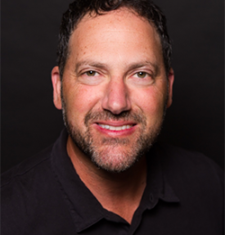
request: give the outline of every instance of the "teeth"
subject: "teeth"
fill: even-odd
[[[101,124],[97,124],[100,126],[105,129],[112,130],[119,130],[117,131],[122,130],[128,129],[132,127],[132,125],[129,125],[117,126],[118,127],[106,125]]]

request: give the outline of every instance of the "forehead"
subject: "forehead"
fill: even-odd
[[[99,54],[101,52],[109,53],[108,56],[113,54],[121,55],[124,53],[132,55],[132,52],[137,52],[139,49],[140,55],[149,53],[152,58],[157,57],[162,57],[162,52],[160,38],[154,26],[146,19],[140,16],[135,12],[126,8],[120,8],[120,9],[97,15],[93,13],[89,13],[84,16],[78,24],[71,36],[69,42],[69,52],[77,52],[77,56],[88,54],[95,53]]]
[[[113,28],[113,27],[117,28],[118,26],[118,21],[120,24],[120,29],[123,30],[127,30],[140,29],[139,27],[144,24],[150,25],[150,23],[146,18],[142,17],[135,12],[134,10],[123,7],[116,10],[100,13],[102,14],[97,14],[94,12],[90,12],[85,15],[78,24],[77,27],[84,27],[84,23],[88,26],[92,26],[93,28],[101,26],[109,27]]]

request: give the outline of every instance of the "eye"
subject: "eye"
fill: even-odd
[[[141,72],[138,72],[136,73],[138,78],[144,78],[148,75],[147,74],[146,72],[139,71]]]
[[[147,71],[147,69],[143,71],[137,71],[133,73],[132,74],[129,80],[130,81],[134,84],[139,85],[147,86],[153,84],[155,80],[154,78],[154,74],[148,69]]]
[[[79,73],[78,77],[77,77],[80,82],[87,85],[97,85],[103,81],[104,77],[101,72],[97,72],[97,71],[86,68],[87,69],[85,69]]]
[[[88,76],[94,76],[98,73],[95,71],[91,70],[84,73]]]

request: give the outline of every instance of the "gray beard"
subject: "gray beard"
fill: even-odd
[[[83,134],[77,128],[72,125],[67,116],[67,107],[62,96],[62,105],[63,117],[64,123],[71,138],[73,142],[85,156],[89,158],[98,168],[109,172],[116,173],[124,172],[134,165],[141,158],[142,158],[151,147],[156,140],[161,130],[162,125],[163,121],[165,115],[166,107],[164,109],[164,113],[158,126],[146,130],[146,118],[141,111],[137,112],[125,111],[119,114],[120,115],[115,115],[109,111],[105,110],[98,112],[90,112],[85,116],[84,123],[88,130]],[[96,122],[99,120],[113,120],[134,121],[140,125],[141,127],[137,136],[134,142],[129,150],[117,152],[113,152],[114,149],[119,146],[123,146],[125,147],[130,144],[130,140],[126,138],[102,138],[99,143],[94,140],[89,127],[89,123],[94,120]],[[119,164],[113,164],[113,158],[119,159]],[[98,146],[103,146],[104,144],[105,151],[100,150]],[[110,148],[110,153],[106,150]]]

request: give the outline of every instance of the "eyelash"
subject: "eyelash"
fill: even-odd
[[[137,75],[138,78],[144,78],[149,75],[147,72],[140,71],[134,74]],[[139,74],[145,75],[143,77],[138,75],[141,75]]]
[[[88,76],[94,76],[98,73],[97,72],[93,70],[88,70],[90,71],[87,71],[83,74],[86,74]],[[88,73],[89,73],[89,74],[88,75]],[[91,74],[90,75],[90,73],[91,73]],[[92,73],[93,73],[93,74],[92,75]]]
[[[152,77],[149,73],[142,71],[138,71],[140,72],[136,72],[133,76],[135,76],[141,79],[143,79],[147,77],[147,76]],[[93,77],[98,74],[100,74],[94,70],[89,70],[83,73],[83,74],[88,76],[89,77]],[[143,77],[139,76],[141,73]]]

